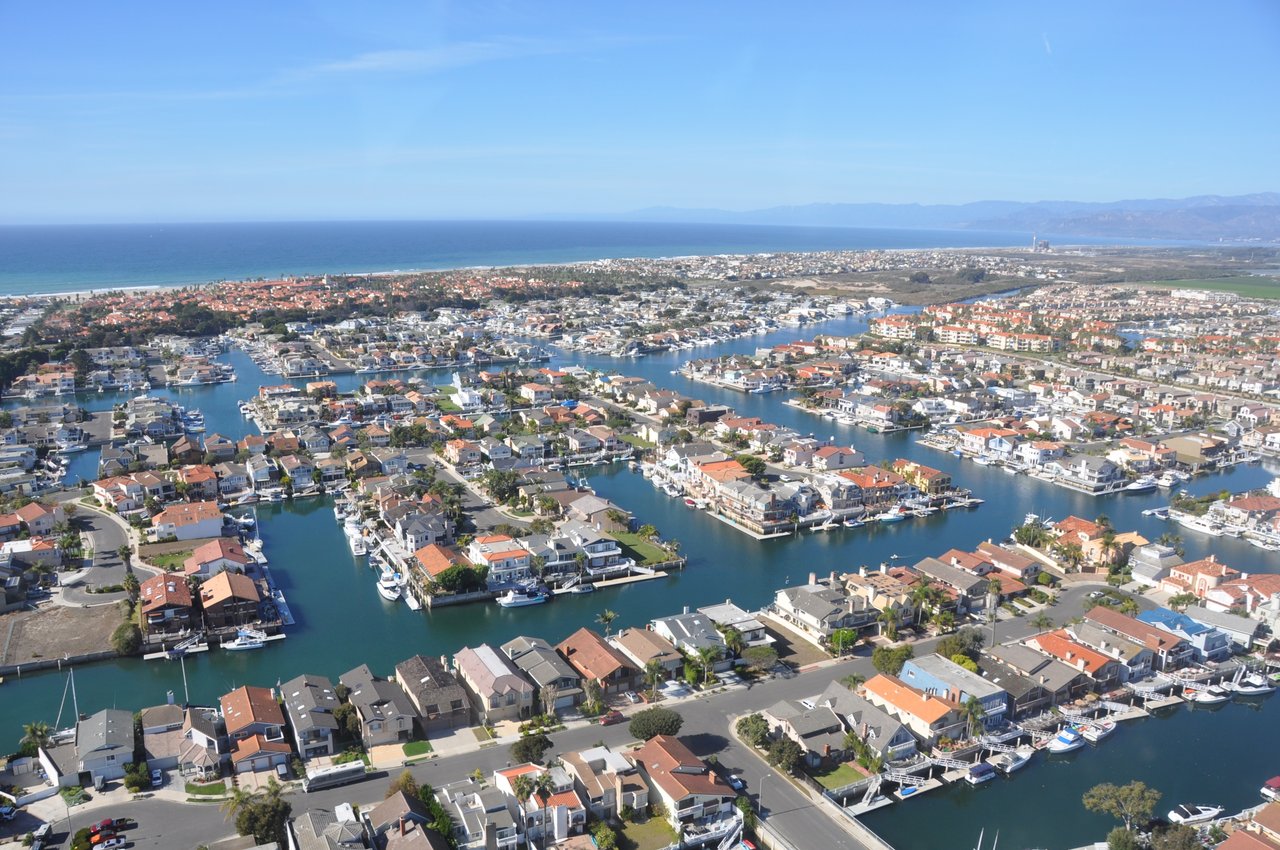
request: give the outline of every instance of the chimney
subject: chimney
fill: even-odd
[[[824,758],[830,757],[831,753],[831,746],[828,744],[824,744],[823,749],[823,754]]]
[[[837,576],[836,570],[832,570],[829,574],[829,581],[831,584],[835,584]]]
[[[405,820],[403,814],[399,819],[399,833],[402,838],[405,834]]]
[[[687,616],[690,612],[690,606],[686,605],[684,606],[683,607],[683,614]]]
[[[866,577],[867,573],[867,569],[865,565],[861,565],[858,570],[858,575],[861,577]]]
[[[855,605],[855,598],[852,596],[848,596],[846,599],[846,607],[847,613],[852,614],[854,613]]]
[[[882,562],[880,566],[880,572],[883,574],[887,574],[888,566],[887,562]]]
[[[812,585],[817,584],[816,576],[816,572],[810,572],[808,578],[808,583]]]

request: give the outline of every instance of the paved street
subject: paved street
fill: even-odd
[[[87,589],[89,585],[110,585],[122,582],[128,570],[118,553],[119,548],[128,541],[127,534],[118,520],[80,506],[73,522],[89,537],[89,545],[94,553],[92,568],[82,574],[82,579],[73,586],[63,588],[61,594],[63,603],[72,605],[109,603],[125,598],[125,593],[105,594],[91,594]]]
[[[749,793],[775,828],[797,848],[859,848],[864,847],[802,791],[733,739],[728,730],[733,717],[767,708],[781,699],[800,699],[820,692],[832,681],[853,673],[869,676],[875,674],[868,655],[861,655],[838,663],[828,662],[805,672],[685,700],[673,705],[685,719],[680,737],[701,757],[715,756],[725,772],[743,776]],[[97,800],[72,812],[73,824],[83,825],[107,815],[134,817],[139,826],[129,834],[136,848],[188,848],[234,831],[221,810],[214,803],[186,804],[161,798],[108,804]],[[428,761],[410,769],[419,781],[439,785],[465,778],[478,768],[486,774],[510,764],[509,746],[498,745]],[[341,801],[367,805],[381,800],[389,779],[400,772],[398,768],[356,784],[309,794],[296,793],[289,796],[296,814],[309,809],[331,809]],[[618,749],[632,742],[625,724],[604,727],[582,723],[552,735],[553,753],[590,747],[601,742]],[[1092,585],[1075,585],[1064,591],[1060,602],[1049,611],[1057,624],[1079,615]],[[1028,636],[1033,631],[1025,617],[998,622],[995,630],[999,641]],[[183,797],[173,777],[161,796]],[[916,645],[917,655],[930,651],[933,641],[922,641]],[[1143,607],[1151,607],[1150,601],[1138,598]]]

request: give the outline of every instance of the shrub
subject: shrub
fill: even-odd
[[[539,763],[545,754],[552,746],[552,742],[545,734],[537,733],[522,737],[512,745],[511,752],[514,760],[521,762]]]
[[[754,713],[738,720],[736,727],[737,734],[745,741],[755,747],[762,747],[768,738],[769,730],[768,722],[758,713]]]
[[[670,709],[656,707],[637,712],[632,718],[629,725],[629,730],[632,736],[642,740],[647,740],[659,735],[677,735],[683,723],[683,719],[680,714]]]

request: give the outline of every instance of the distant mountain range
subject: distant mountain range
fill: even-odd
[[[1280,193],[1259,193],[1239,196],[1202,196],[1179,199],[1147,199],[1099,202],[1045,201],[1030,203],[1003,201],[981,201],[959,205],[882,204],[874,203],[784,206],[748,211],[654,207],[605,218],[612,220],[818,226],[1034,231],[1043,234],[1128,238],[1151,238],[1181,240],[1280,241]]]

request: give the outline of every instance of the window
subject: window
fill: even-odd
[[[461,700],[453,700],[450,707],[452,711],[458,711],[463,708],[463,704]]]
[[[437,715],[439,710],[437,704],[428,704],[426,707],[426,711],[427,715],[432,716]]]
[[[489,707],[492,709],[498,709],[501,705],[501,699],[498,695],[493,695],[489,700]]]
[[[508,692],[506,699],[506,705],[510,706],[516,704],[516,694],[513,692]]]

